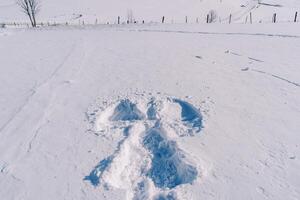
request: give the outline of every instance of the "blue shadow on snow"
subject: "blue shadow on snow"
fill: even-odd
[[[184,162],[184,157],[181,151],[177,146],[175,142],[167,140],[165,134],[158,121],[154,127],[147,130],[146,135],[143,141],[144,146],[152,153],[152,166],[148,172],[148,176],[152,179],[154,183],[157,187],[165,189],[167,188],[171,189],[179,185],[183,184],[192,183],[197,177],[198,172],[197,172],[196,168]]]
[[[173,101],[181,106],[182,110],[181,115],[183,123],[184,122],[191,124],[192,127],[197,129],[197,132],[200,132],[202,128],[202,116],[198,110],[198,109],[193,106],[193,105],[189,103],[178,99],[174,99]]]

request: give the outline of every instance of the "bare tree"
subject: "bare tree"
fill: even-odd
[[[32,27],[37,27],[36,16],[40,10],[40,4],[39,0],[16,0],[17,5],[21,8],[21,9],[29,18],[31,22]]]

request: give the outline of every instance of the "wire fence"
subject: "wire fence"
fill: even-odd
[[[253,20],[254,18],[252,12],[251,12],[244,16],[244,20],[238,19],[240,20],[235,20],[232,14],[225,18],[224,19],[218,18],[216,13],[210,12],[204,17],[189,18],[188,16],[185,16],[183,20],[179,23],[194,24],[203,24],[205,23],[209,24],[214,23],[221,23],[225,24],[238,23],[250,24],[257,23],[280,23],[284,22],[295,23],[299,22],[298,12],[295,12],[289,20],[279,20],[279,16],[275,13],[270,17],[270,20]],[[94,21],[90,20],[86,20],[80,19],[71,21],[63,22],[55,22],[51,21],[41,22],[37,23],[37,27],[54,26],[82,26],[89,25],[87,26],[106,24],[146,24],[151,23],[172,24],[177,22],[172,19],[168,19],[165,15],[161,17],[160,20],[152,21],[126,19],[122,21],[121,17],[117,16],[115,21],[111,22],[100,22],[100,20],[96,19]],[[31,27],[31,24],[27,22],[0,22],[0,28],[12,27],[19,28]]]

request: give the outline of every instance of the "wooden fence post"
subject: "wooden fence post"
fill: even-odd
[[[229,24],[231,24],[232,14],[230,14],[229,19]]]
[[[188,23],[188,17],[186,15],[185,20],[185,22]]]
[[[295,13],[294,22],[297,22],[297,18],[298,12]]]
[[[199,23],[199,18],[197,17],[196,19],[196,23]]]
[[[163,24],[165,20],[165,16],[163,16],[162,18],[162,22]]]
[[[118,16],[118,24],[120,24],[120,16]]]
[[[250,24],[252,24],[252,12],[250,12]]]
[[[209,23],[209,14],[207,14],[206,21],[206,23]]]
[[[276,23],[276,13],[274,13],[273,16],[273,23]]]

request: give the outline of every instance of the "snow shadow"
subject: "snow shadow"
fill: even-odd
[[[148,103],[147,116],[148,120],[157,120],[157,106],[154,100],[153,99]]]
[[[183,101],[179,99],[174,99],[173,101],[181,106],[182,109],[181,114],[182,121],[186,123],[187,124],[191,125],[191,127],[196,129],[197,132],[200,132],[202,128],[202,116],[198,110],[197,108],[196,108],[191,104],[187,102]]]
[[[89,175],[84,178],[84,180],[90,181],[93,186],[98,186],[100,183],[100,179],[105,171],[110,165],[112,162],[114,158],[114,156],[113,155],[104,159],[93,169]]]
[[[126,99],[125,100],[121,100],[121,101],[116,107],[113,114],[110,118],[111,121],[128,121],[143,120],[145,117],[143,113],[137,108],[136,104],[132,103],[130,100]]]
[[[158,122],[154,127],[147,130],[146,135],[143,140],[143,144],[146,149],[152,154],[152,164],[150,169],[147,174],[152,180],[157,187],[165,189],[170,189],[174,188],[179,185],[183,184],[192,183],[197,177],[198,172],[197,172],[196,168],[184,162],[184,156],[180,149],[178,148],[176,142],[167,140],[164,130],[160,127],[160,123]]]

